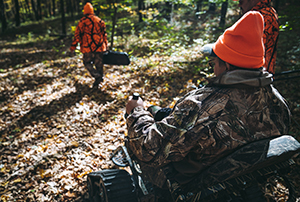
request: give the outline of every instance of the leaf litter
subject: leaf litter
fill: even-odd
[[[168,56],[160,56],[156,54],[142,58],[132,57],[130,66],[113,66],[105,65],[105,78],[99,89],[95,90],[91,88],[93,79],[84,68],[81,59],[81,55],[74,56],[70,55],[60,58],[47,47],[43,50],[34,49],[27,61],[22,57],[11,60],[0,75],[0,153],[0,191],[1,201],[83,201],[87,196],[86,176],[91,172],[114,167],[113,163],[109,159],[110,154],[114,149],[123,144],[126,133],[126,123],[124,118],[125,106],[128,97],[134,92],[140,93],[144,100],[146,107],[154,104],[164,107],[172,107],[178,98],[194,88],[204,80],[203,75],[195,70],[192,64],[184,62],[191,58],[195,59],[201,57],[199,51],[202,41],[187,49],[181,50],[182,54],[176,52]],[[288,99],[292,104],[292,112],[296,114],[295,119],[299,121],[299,94],[289,94],[287,83],[278,83],[279,91],[288,94]],[[6,49],[9,54],[12,50],[3,45],[2,54]],[[19,46],[18,51],[24,53],[28,51]],[[299,133],[299,129],[293,124],[292,130]],[[49,60],[40,61],[40,56],[45,57]],[[298,80],[291,84],[298,88]],[[14,64],[20,64],[15,67],[11,67]]]

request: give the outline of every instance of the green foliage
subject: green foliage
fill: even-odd
[[[280,31],[292,30],[292,28],[289,24],[289,21],[286,21],[285,24],[281,24],[279,27]]]
[[[29,32],[26,34],[17,34],[15,35],[18,40],[16,43],[21,44],[25,44],[29,42],[37,42],[46,41],[50,39],[50,36],[47,34],[43,36],[41,35],[36,35],[32,33],[34,32]]]
[[[19,128],[17,128],[12,131],[16,133],[18,132],[21,132],[21,129]]]
[[[153,3],[151,4],[159,3],[170,2],[174,4],[190,5],[191,5],[195,2],[192,0],[146,0],[146,3],[150,3],[148,4]]]
[[[300,32],[299,10],[300,6],[299,1],[297,1],[292,4],[285,4],[285,6],[281,7],[279,11],[280,30],[278,44],[278,48],[276,64],[281,68],[277,71],[280,71],[300,69],[300,63],[299,59],[300,51],[300,37],[298,33]]]

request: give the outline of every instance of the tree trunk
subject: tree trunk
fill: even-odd
[[[138,6],[139,18],[139,22],[143,22],[143,16],[141,11],[143,10],[144,6],[144,0],[139,0],[138,2]]]
[[[0,0],[0,15],[2,26],[2,32],[4,32],[7,28],[7,23],[5,14],[5,10],[4,1],[2,0]]]
[[[72,20],[74,16],[73,13],[73,8],[71,0],[68,0],[67,3],[68,13],[71,13]]]
[[[78,14],[81,13],[80,0],[75,0],[76,5],[76,9],[78,10],[76,10]]]
[[[198,0],[196,3],[196,12],[199,12],[201,10],[202,6],[202,1],[204,0]]]
[[[209,7],[208,12],[210,12],[214,13],[216,9],[216,3],[210,3]]]
[[[78,11],[77,6],[77,0],[72,0],[73,10],[76,15],[77,9]]]
[[[114,10],[113,23],[111,37],[111,43],[110,50],[112,50],[113,46],[113,41],[115,29],[116,22],[117,16],[117,5],[116,7],[114,3]]]
[[[65,37],[66,35],[66,24],[65,15],[64,4],[64,0],[60,0],[61,13],[62,27],[62,33]]]
[[[171,24],[173,24],[174,10],[174,3],[172,3],[172,7],[171,11],[170,20]]]
[[[50,15],[51,14],[47,11],[49,11],[48,2],[44,2],[44,6],[41,5],[41,15],[40,13],[41,18],[46,17],[47,19]]]
[[[228,0],[227,0],[222,3],[221,12],[221,16],[219,24],[220,27],[224,28],[226,19],[226,15],[228,6]]]
[[[55,0],[52,0],[52,15],[55,16],[55,11],[56,7],[55,4]]]
[[[47,2],[47,4],[49,16],[50,18],[52,15],[52,13],[51,2]]]
[[[36,21],[39,21],[38,13],[35,5],[35,0],[31,0],[32,9],[35,15],[35,17]]]
[[[70,0],[67,0],[66,3],[66,13],[70,13]]]
[[[17,27],[20,26],[20,14],[19,10],[20,12],[19,1],[18,0],[14,0],[15,4],[15,8],[16,12],[15,17],[15,22]]]
[[[76,5],[77,8],[77,12],[80,13],[81,13],[80,2],[80,0],[75,0],[76,2],[77,7]]]
[[[165,2],[165,5],[163,6],[164,8],[162,12],[163,13],[163,17],[166,18],[170,23],[171,19],[172,6],[172,2]]]
[[[41,4],[41,0],[37,0],[37,7],[38,19],[41,20],[42,18],[42,13]]]

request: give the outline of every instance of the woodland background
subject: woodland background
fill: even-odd
[[[83,0],[0,0],[1,33],[0,46],[0,189],[1,201],[85,201],[87,197],[86,176],[90,172],[113,167],[109,157],[112,150],[122,144],[127,132],[124,114],[126,101],[133,92],[139,92],[148,106],[154,104],[166,107],[172,107],[178,98],[194,88],[206,84],[205,77],[214,75],[207,63],[209,59],[200,53],[200,48],[207,43],[214,42],[221,33],[241,16],[236,2],[229,0],[128,0],[110,1],[98,0],[92,1],[96,14],[106,22],[110,49],[129,53],[131,63],[127,66],[115,66],[105,65],[105,79],[98,91],[91,88],[93,79],[84,68],[79,50],[74,54],[68,52],[77,23],[82,16]],[[274,85],[286,99],[293,115],[290,133],[300,140],[300,94],[299,90],[300,38],[300,0],[274,0],[273,4],[280,17],[280,33]],[[294,176],[295,184],[300,182],[299,176]],[[285,196],[276,196],[279,202]]]

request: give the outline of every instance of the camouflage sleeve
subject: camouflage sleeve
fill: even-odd
[[[156,122],[150,113],[140,107],[135,108],[133,113],[127,118],[128,138],[128,144],[129,148],[137,158],[151,166],[161,166],[173,161],[179,161],[183,159],[197,143],[197,142],[202,136],[198,133],[204,126],[203,122],[208,122],[209,117],[207,113],[202,111],[201,102],[198,96],[189,96],[176,104],[173,110],[169,116],[160,121]]]

